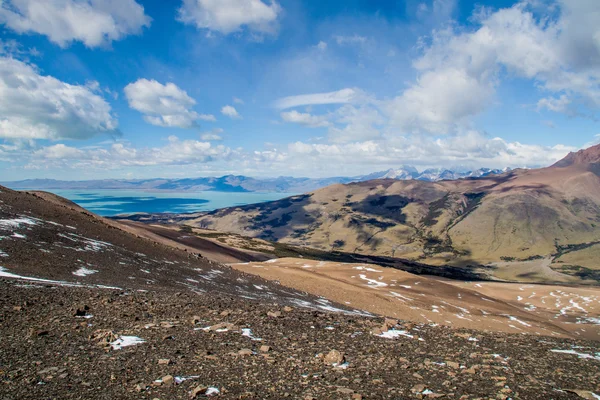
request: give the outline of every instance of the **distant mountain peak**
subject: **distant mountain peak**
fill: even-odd
[[[595,164],[600,163],[600,144],[588,148],[580,150],[577,152],[571,152],[565,157],[561,160],[551,166],[553,167],[563,168],[574,165],[582,165]]]

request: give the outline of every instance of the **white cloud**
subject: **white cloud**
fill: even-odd
[[[337,35],[333,37],[338,45],[362,45],[366,43],[367,42],[367,38],[366,37],[355,34],[351,36],[349,36]]]
[[[439,133],[449,132],[483,111],[495,102],[496,89],[506,74],[533,80],[539,89],[558,96],[545,96],[538,103],[538,109],[575,114],[574,108],[585,106],[600,109],[600,5],[594,0],[559,1],[560,12],[555,19],[551,9],[543,8],[544,15],[537,15],[527,2],[521,2],[511,7],[493,11],[484,8],[474,15],[473,19],[479,26],[474,30],[466,30],[454,26],[434,32],[429,44],[422,46],[422,56],[415,60],[414,66],[420,74],[417,80],[390,104],[390,116],[396,127],[406,130]]]
[[[113,117],[110,105],[90,87],[65,83],[53,77],[41,75],[35,66],[8,57],[0,57],[0,138],[15,140],[55,139],[85,139],[101,134],[117,134],[117,120]]]
[[[116,169],[131,166],[156,166],[200,164],[226,159],[236,153],[227,147],[220,145],[215,146],[206,141],[186,140],[181,140],[175,136],[170,136],[166,145],[161,147],[141,148],[136,148],[123,143],[114,143],[108,148],[79,149],[61,144],[42,148],[32,153],[32,163],[36,164],[44,160],[57,166],[76,168]]]
[[[227,106],[222,107],[221,112],[224,115],[230,118],[235,119],[239,119],[243,118],[241,116],[234,107],[230,105],[225,105]]]
[[[319,127],[325,127],[330,126],[330,122],[327,120],[327,116],[318,116],[312,115],[308,113],[301,113],[295,110],[287,112],[282,112],[280,115],[282,119],[286,122],[294,123],[314,128]]]
[[[538,110],[545,109],[556,112],[565,112],[568,110],[568,106],[571,104],[571,100],[565,95],[561,95],[559,98],[549,97],[538,100],[537,106]]]
[[[238,31],[245,27],[254,34],[275,34],[278,28],[277,20],[282,10],[276,0],[271,0],[266,3],[261,0],[183,0],[183,4],[179,10],[179,20],[184,23],[194,25],[198,28],[228,34]]]
[[[135,82],[128,85],[123,89],[130,107],[144,114],[144,119],[148,122],[154,125],[166,127],[170,127],[189,128],[195,125],[197,120],[216,121],[215,116],[208,114],[199,114],[191,109],[197,102],[186,93],[186,92],[173,83],[162,84],[154,80],[140,79]]]
[[[216,128],[208,132],[203,132],[200,136],[202,141],[219,141],[223,139],[221,134],[223,133],[223,129],[219,128]]]
[[[85,152],[76,148],[65,145],[61,143],[43,148],[34,152],[33,155],[34,158],[41,157],[48,159],[58,159],[62,160],[69,159],[76,159],[85,155]]]
[[[46,36],[53,42],[62,47],[66,47],[73,41],[80,41],[90,48],[109,44],[113,41],[118,40],[132,34],[139,34],[143,27],[150,26],[151,19],[144,12],[144,8],[134,0],[5,0],[0,3],[0,22],[10,29],[18,33],[38,33]]]
[[[242,104],[243,106],[244,102],[242,99],[236,97],[233,97],[233,102],[236,104]]]
[[[316,45],[317,49],[321,51],[325,51],[326,50],[328,46],[326,42],[322,41],[321,41]]]
[[[282,98],[278,100],[274,103],[274,106],[279,109],[286,109],[306,105],[342,104],[357,101],[362,97],[363,93],[359,89],[353,88],[346,88],[338,91],[323,93],[317,93],[293,96]]]
[[[403,131],[416,133],[423,131],[438,133],[446,133],[462,121],[485,110],[490,104],[493,98],[494,90],[492,83],[488,81],[481,81],[467,73],[463,69],[447,68],[427,72],[419,77],[416,83],[412,85],[400,96],[389,102],[386,107],[392,125],[397,127]]]
[[[386,122],[377,109],[371,106],[366,105],[358,107],[351,105],[344,105],[334,113],[335,123],[339,126],[332,126],[329,130],[329,140],[334,143],[342,143],[378,139],[381,135],[380,126]]]
[[[270,150],[263,152],[255,152],[253,158],[258,168],[286,171],[292,170],[296,175],[327,176],[323,171],[336,170],[338,174],[359,175],[397,165],[406,164],[418,166],[422,169],[434,166],[442,166],[463,165],[475,168],[483,166],[498,168],[506,167],[545,166],[552,164],[576,148],[560,145],[551,147],[524,144],[517,142],[508,142],[500,138],[488,138],[476,131],[468,131],[460,134],[437,138],[429,136],[415,137],[397,137],[376,141],[371,140],[332,144],[319,144],[299,142],[291,143],[284,151]]]

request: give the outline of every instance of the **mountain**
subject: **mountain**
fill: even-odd
[[[94,215],[67,200],[48,193],[35,193],[17,192],[0,186],[0,278],[11,278],[29,282],[59,286],[119,290],[149,290],[156,291],[202,293],[206,292],[231,296],[275,301],[291,305],[301,302],[310,308],[320,309],[318,298],[307,298],[305,293],[283,290],[280,286],[261,280],[250,279],[226,266],[203,258],[198,252],[176,249],[157,240],[143,239],[143,232]],[[229,253],[230,257],[240,261],[262,260],[266,259],[239,252]],[[206,242],[214,249],[212,242]],[[223,253],[229,252],[221,247]]]
[[[390,169],[383,171],[377,172],[360,177],[361,181],[365,180],[380,179],[391,179],[406,180],[415,179],[419,176],[419,172],[415,167],[409,166],[404,165],[399,168],[395,169]]]
[[[233,192],[260,192],[301,193],[314,190],[334,184],[356,182],[376,179],[419,180],[434,181],[486,176],[506,172],[501,170],[480,169],[475,171],[457,172],[449,170],[429,169],[419,173],[416,168],[409,166],[403,166],[396,169],[391,169],[362,176],[352,177],[302,178],[280,176],[276,178],[255,178],[238,175],[228,175],[220,177],[210,177],[175,179],[145,179],[127,180],[115,179],[76,181],[65,181],[49,179],[34,179],[1,183],[6,186],[16,190],[30,189],[35,190],[61,189],[66,190],[126,189],[131,190],[170,191],[210,191]]]
[[[379,179],[342,185],[334,185],[305,194],[267,203],[229,208],[207,213],[192,221],[192,225],[313,248],[383,256],[400,257],[435,265],[486,266],[498,279],[538,282],[574,282],[597,283],[600,279],[600,266],[596,261],[600,256],[600,179],[599,175],[600,145],[569,155],[565,159],[547,168],[509,171],[498,175],[490,171],[481,171],[478,179],[439,180],[453,175],[444,171],[429,171],[432,181]]]
[[[553,294],[594,311],[595,296],[588,289],[559,287],[535,289],[540,298],[532,301],[528,312],[512,296],[531,294],[531,288],[485,286],[499,297],[479,292],[482,284],[449,283],[376,265],[327,262],[315,260],[250,258],[231,267],[206,259],[192,248],[218,244],[194,235],[194,230],[162,227],[187,245],[182,248],[138,228],[95,216],[62,198],[45,192],[23,193],[0,187],[0,315],[1,327],[0,356],[3,399],[137,399],[141,398],[194,399],[217,396],[226,399],[255,398],[400,398],[445,397],[449,393],[465,393],[482,398],[506,398],[508,384],[519,397],[569,399],[574,390],[589,397],[599,382],[595,363],[598,335],[591,327],[594,320],[574,309],[559,310]],[[398,315],[415,321],[392,319],[351,307],[365,307],[378,314]],[[277,279],[259,277],[276,269],[286,274]],[[497,375],[501,371],[502,388],[489,374]],[[288,280],[297,270],[300,279]],[[543,304],[546,295],[554,301]],[[455,324],[460,330],[441,324]],[[285,286],[280,279],[294,284]]]

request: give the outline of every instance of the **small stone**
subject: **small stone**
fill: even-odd
[[[135,390],[138,392],[141,392],[146,390],[146,385],[141,383],[140,383],[135,386]],[[82,383],[82,385],[85,385],[85,383]]]
[[[355,391],[349,388],[339,388],[338,387],[337,392],[344,394],[353,394],[354,392]]]
[[[416,394],[421,394],[424,390],[425,392],[426,386],[423,384],[417,384],[411,388],[411,392],[415,393]]]
[[[267,345],[263,345],[260,347],[260,351],[264,353],[266,353],[270,351],[271,351],[271,347]]]
[[[193,399],[197,398],[200,395],[204,395],[208,389],[208,387],[204,386],[200,385],[202,386],[198,386],[191,391],[190,394],[190,398]]]
[[[458,369],[460,368],[460,364],[456,362],[450,361],[446,361],[447,366],[451,368]]]
[[[158,361],[158,365],[168,365],[172,364],[172,361],[169,359],[159,359]]]
[[[343,363],[345,359],[344,354],[340,352],[337,350],[332,350],[325,356],[324,360],[324,364],[341,364]]]
[[[352,399],[355,400],[362,400],[363,398],[364,397],[360,394],[356,393],[352,395]]]
[[[398,324],[398,320],[395,319],[385,318],[383,326],[387,328],[386,330],[387,330],[394,327]]]
[[[282,311],[289,312],[293,311],[293,308],[288,306],[286,306],[282,309],[284,310]]]
[[[238,355],[243,356],[251,355],[253,354],[252,350],[248,349],[242,349],[238,351]]]
[[[168,385],[170,385],[174,383],[174,377],[171,375],[167,375],[161,378],[163,384]]]
[[[267,316],[275,318],[279,318],[283,316],[282,315],[281,311],[275,311],[273,312],[269,311],[268,313],[267,311]]]

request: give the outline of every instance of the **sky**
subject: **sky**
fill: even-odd
[[[47,178],[76,180],[112,178],[170,178],[238,174],[252,176],[354,176],[407,165],[423,168],[533,167],[550,165],[567,154],[600,142],[600,1],[596,0],[397,0],[171,0],[0,0],[0,180]]]

